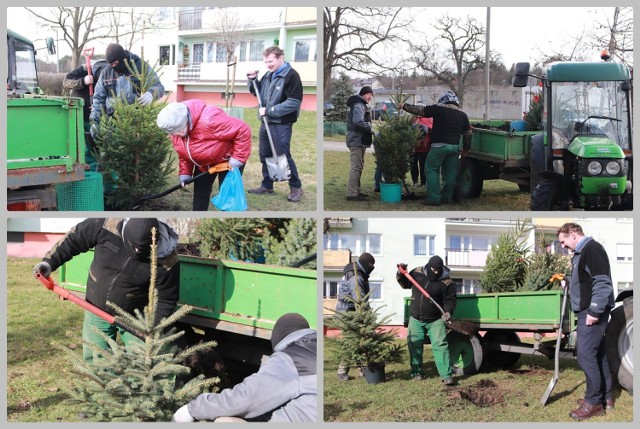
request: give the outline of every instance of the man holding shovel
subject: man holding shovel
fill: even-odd
[[[292,133],[292,127],[298,118],[303,95],[303,89],[301,79],[299,75],[284,58],[284,51],[276,46],[268,47],[263,53],[264,63],[269,71],[258,81],[258,69],[247,73],[249,91],[258,97],[261,102],[259,109],[259,115],[262,121],[259,133],[259,155],[262,166],[263,179],[261,185],[256,188],[248,190],[249,193],[262,195],[274,193],[273,185],[274,181],[270,174],[266,159],[282,155],[286,156],[290,171],[289,183],[290,191],[287,200],[293,202],[299,202],[303,193],[301,181],[294,161],[290,152],[290,144]],[[270,138],[277,154],[272,153]]]
[[[90,267],[86,289],[86,301],[109,314],[114,310],[106,304],[110,301],[131,314],[136,309],[142,310],[148,303],[148,292],[150,281],[150,261],[152,237],[152,229],[156,227],[157,271],[156,285],[158,300],[156,323],[173,313],[178,300],[179,290],[179,264],[177,250],[178,236],[168,225],[153,218],[110,219],[90,218],[81,222],[70,230],[45,256],[33,269],[34,277],[38,274],[47,277],[66,262],[81,253],[94,249],[94,258]],[[96,330],[115,340],[119,332],[125,345],[140,340],[130,333],[102,319],[86,310],[84,319],[82,340],[106,350],[110,346]],[[83,359],[90,363],[94,357],[94,350],[85,344],[83,348]]]
[[[396,278],[401,287],[405,289],[412,288],[412,294],[410,306],[410,317],[408,327],[407,342],[410,358],[411,376],[413,380],[419,381],[424,379],[424,374],[422,370],[423,356],[423,351],[426,335],[429,337],[437,370],[444,384],[448,386],[455,385],[446,336],[447,332],[446,323],[451,317],[456,305],[457,291],[449,275],[450,271],[444,264],[442,259],[437,255],[430,258],[427,264],[423,267],[416,267],[408,274],[429,294],[429,298],[403,274],[398,270]],[[406,272],[407,264],[399,264]]]
[[[586,238],[580,225],[573,223],[567,223],[558,228],[558,239],[563,248],[567,248],[573,252],[571,278],[569,285],[569,292],[571,307],[577,317],[576,331],[577,335],[577,362],[586,375],[586,389],[584,399],[578,399],[578,407],[568,414],[575,420],[585,420],[605,413],[605,409],[613,409],[614,405],[611,389],[612,380],[605,348],[605,334],[610,312],[615,304],[608,256],[603,246],[591,237]]]

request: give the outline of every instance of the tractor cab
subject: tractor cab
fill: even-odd
[[[604,210],[630,208],[632,203],[631,186],[632,169],[631,76],[629,69],[620,63],[605,62],[556,62],[549,64],[541,78],[544,100],[542,119],[544,134],[538,139],[533,139],[532,156],[532,166],[537,166],[531,175],[538,175],[538,180],[532,181],[531,210],[586,209]],[[528,79],[528,63],[517,64],[513,85],[517,86]]]
[[[33,44],[30,40],[11,30],[7,30],[7,64],[8,68],[7,79],[7,91],[13,96],[21,96],[25,94],[31,94],[42,95],[43,92],[38,85],[38,79],[36,65],[36,51]],[[55,48],[52,38],[47,38],[47,47],[50,53],[55,53]]]

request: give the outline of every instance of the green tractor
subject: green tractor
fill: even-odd
[[[518,63],[513,81],[513,87],[527,87],[530,76],[541,80],[544,104],[542,117],[543,133],[533,137],[531,141],[531,193],[530,208],[535,211],[568,210],[631,210],[633,202],[632,185],[632,78],[629,68],[621,64],[605,62],[557,62],[549,64],[542,78],[529,74],[529,63]]]

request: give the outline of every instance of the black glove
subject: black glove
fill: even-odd
[[[33,273],[34,277],[36,277],[38,273],[45,277],[49,277],[51,274],[51,267],[48,262],[42,261],[37,264],[33,269]]]
[[[400,263],[399,265],[403,270],[408,271],[408,265],[404,263]]]

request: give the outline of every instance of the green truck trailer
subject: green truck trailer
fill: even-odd
[[[205,339],[216,339],[219,344],[216,350],[225,359],[258,365],[263,357],[271,353],[270,337],[273,326],[278,318],[285,313],[296,312],[304,316],[313,329],[317,327],[317,275],[316,270],[180,255],[180,296],[178,304],[192,306],[194,310],[181,320],[181,326],[186,332],[190,343]],[[83,294],[90,265],[93,258],[93,250],[74,257],[59,269],[60,286],[73,292]]]
[[[556,340],[561,316],[563,296],[562,290],[463,294],[457,295],[457,305],[451,319],[476,323],[480,332],[471,336],[452,331],[448,333],[449,348],[453,365],[463,374],[472,374],[493,368],[508,368],[514,365],[522,355],[536,355],[554,358],[556,351]],[[606,333],[607,354],[612,372],[622,387],[631,392],[633,391],[633,293],[630,287],[620,292],[616,300],[619,304],[611,313]],[[560,358],[575,358],[575,319],[567,305],[562,330],[561,346],[559,352]],[[404,325],[408,325],[410,297],[405,297]],[[524,336],[530,337],[532,341],[521,341]]]
[[[6,130],[7,134],[7,210],[53,210],[57,208],[56,185],[85,180],[83,105],[81,98],[44,96],[38,85],[34,45],[29,40],[11,30],[7,30],[7,53],[8,57]]]
[[[474,198],[480,196],[484,180],[503,179],[517,183],[521,190],[531,192],[530,209],[538,211],[583,209],[590,210],[627,210],[633,207],[632,180],[633,176],[632,153],[632,77],[629,68],[621,64],[602,62],[556,62],[548,65],[542,76],[529,75],[529,63],[521,63],[517,65],[513,83],[514,87],[537,86],[529,83],[529,76],[541,80],[542,130],[526,131],[511,126],[515,121],[478,122],[472,125],[472,144],[468,156],[461,160],[460,191],[461,198]]]

